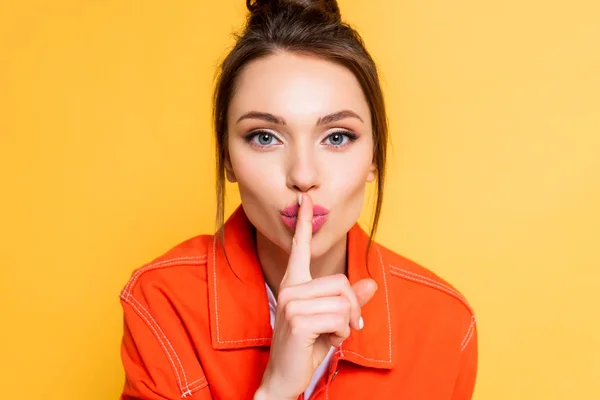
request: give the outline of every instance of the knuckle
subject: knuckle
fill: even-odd
[[[284,318],[291,324],[295,319],[296,314],[297,316],[297,303],[296,303],[292,301],[289,302],[283,306],[283,310]]]
[[[294,336],[301,336],[303,331],[304,331],[303,320],[298,315],[290,317],[289,322],[290,330],[290,334]]]
[[[337,336],[342,340],[343,340],[349,337],[351,332],[348,326],[344,326],[346,327],[341,327],[337,330],[336,331],[336,336]]]
[[[335,284],[342,286],[350,285],[349,284],[349,282],[345,274],[341,274],[340,273],[333,275],[333,277]]]
[[[344,315],[340,314],[335,314],[332,321],[337,328],[338,326],[338,329],[342,329],[345,325],[347,325],[346,319],[347,319]]]
[[[341,335],[342,339],[345,339],[349,337],[351,333],[350,329],[347,327],[346,327],[341,331]]]
[[[342,312],[346,315],[350,313],[352,307],[350,301],[345,297],[340,297],[340,307]]]
[[[335,274],[332,278],[335,285],[340,289],[341,293],[343,293],[345,298],[350,302],[351,307],[358,307],[358,301],[351,286],[349,281],[346,275],[342,274]]]
[[[277,301],[278,304],[284,307],[290,302],[291,298],[290,288],[286,287],[282,289],[280,289],[280,290]]]

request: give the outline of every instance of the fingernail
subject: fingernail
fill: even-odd
[[[363,329],[364,325],[364,321],[362,317],[362,315],[359,319],[359,330]]]
[[[302,201],[302,194],[300,194],[302,193],[298,194],[298,203],[301,207]]]

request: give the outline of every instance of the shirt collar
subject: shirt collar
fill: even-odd
[[[209,249],[207,278],[209,293],[210,320],[212,344],[214,349],[229,349],[270,346],[272,337],[267,293],[264,278],[256,252],[252,226],[240,205],[227,221],[224,227],[225,251],[216,234]],[[340,358],[360,365],[377,368],[391,368],[393,364],[391,305],[383,260],[376,244],[372,245],[368,255],[368,264],[365,260],[369,236],[356,223],[348,233],[348,276],[350,283],[369,277],[375,280],[379,289],[369,303],[362,308],[362,314],[365,324],[363,330],[353,332],[338,349]]]

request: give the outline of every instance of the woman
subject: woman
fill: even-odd
[[[434,274],[372,241],[380,213],[385,169],[387,130],[383,98],[375,66],[357,33],[342,22],[336,0],[272,1],[247,1],[250,16],[245,30],[222,65],[216,89],[214,110],[217,144],[218,234],[193,237],[134,273],[121,295],[125,318],[122,358],[127,376],[122,399],[324,399],[333,398],[378,399],[470,399],[473,392],[477,361],[477,341],[474,315],[461,294]],[[366,183],[374,181],[379,186],[374,220],[370,237],[356,223],[362,208]],[[242,204],[223,226],[224,178],[238,183]]]

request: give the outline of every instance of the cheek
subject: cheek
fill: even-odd
[[[361,154],[354,157],[350,157],[335,161],[328,170],[330,173],[329,181],[333,191],[334,190],[344,197],[350,197],[354,195],[359,195],[364,191],[370,171],[371,167],[370,159]]]
[[[276,193],[277,188],[281,187],[281,174],[280,161],[272,154],[253,154],[255,153],[234,147],[230,149],[230,158],[233,171],[235,175],[241,196],[243,200],[254,198],[272,198]]]

